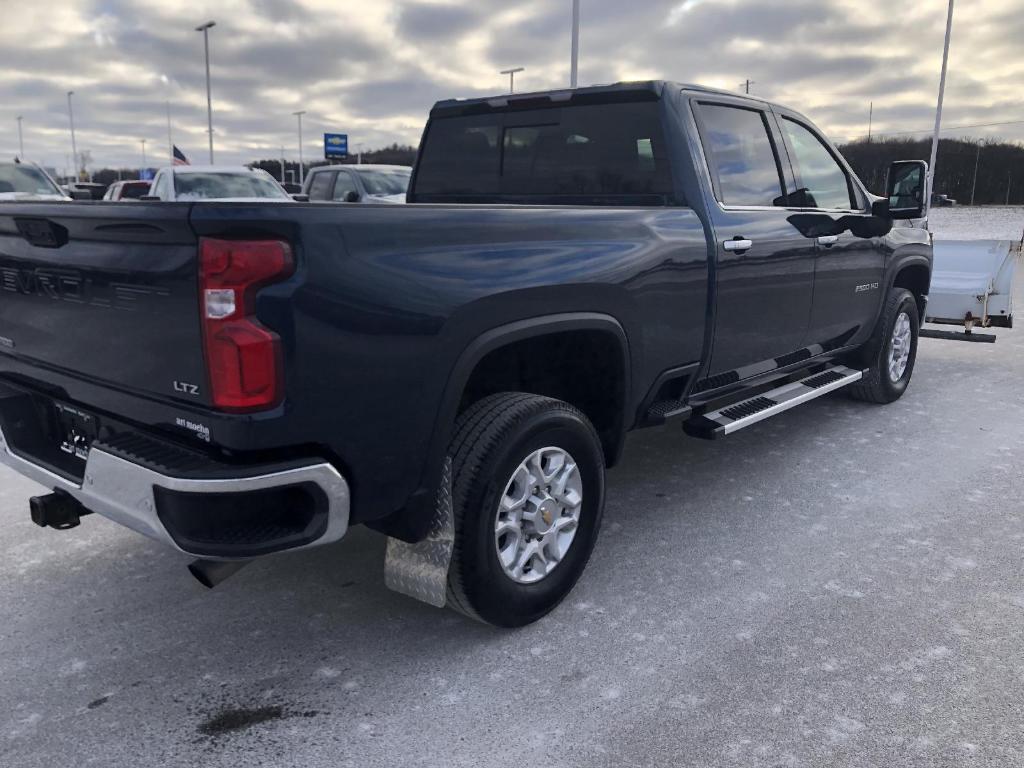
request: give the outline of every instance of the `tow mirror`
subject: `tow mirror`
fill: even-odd
[[[356,191],[353,190],[348,192],[345,196],[344,201],[348,203],[355,203],[360,201],[360,194]]]
[[[892,220],[924,218],[926,207],[925,189],[927,182],[928,164],[923,161],[913,160],[911,161],[896,161],[890,165],[887,182],[887,200],[881,201],[885,208],[885,216]],[[883,215],[875,211],[873,206],[873,214]]]
[[[309,202],[309,195],[302,193],[291,194],[292,199],[298,202]]]

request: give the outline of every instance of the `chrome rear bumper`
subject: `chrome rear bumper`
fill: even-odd
[[[264,473],[250,471],[237,477],[191,478],[169,476],[106,451],[100,446],[91,448],[87,460],[82,484],[78,484],[14,452],[0,429],[0,461],[45,487],[66,492],[92,511],[187,554],[216,559],[237,559],[231,555],[220,555],[190,551],[179,544],[161,521],[157,511],[156,488],[186,494],[208,495],[262,491],[310,483],[320,489],[327,501],[327,525],[315,539],[288,549],[303,549],[337,541],[345,535],[349,524],[350,502],[349,486],[343,476],[329,463],[320,461],[280,470],[269,469]]]

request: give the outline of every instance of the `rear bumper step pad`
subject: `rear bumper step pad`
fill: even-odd
[[[683,423],[683,429],[690,436],[708,439],[715,439],[732,433],[860,380],[863,376],[863,371],[837,365],[799,380],[692,418]]]

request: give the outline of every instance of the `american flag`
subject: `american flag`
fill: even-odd
[[[189,161],[181,150],[175,145],[173,148],[173,166],[186,165],[190,165]]]

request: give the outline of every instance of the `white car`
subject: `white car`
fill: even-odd
[[[61,201],[71,201],[71,197],[63,192],[54,180],[37,164],[16,160],[12,162],[0,160],[0,200]]]
[[[243,166],[183,166],[163,167],[158,171],[152,183],[149,195],[145,199],[157,198],[162,201],[203,201],[208,200],[250,202],[296,202],[274,178],[264,171]]]

